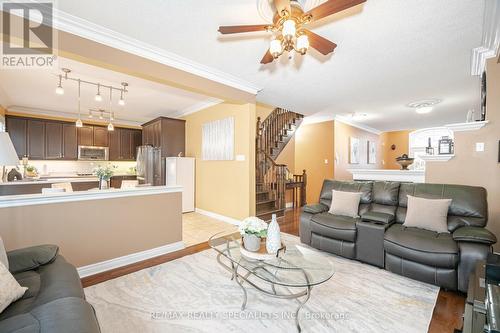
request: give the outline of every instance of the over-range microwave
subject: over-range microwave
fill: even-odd
[[[109,151],[108,147],[86,146],[78,146],[78,160],[91,161],[105,161],[109,160]]]

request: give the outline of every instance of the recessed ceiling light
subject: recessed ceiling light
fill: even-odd
[[[433,107],[431,106],[420,106],[422,107],[418,107],[415,109],[416,113],[420,114],[424,114],[429,113],[433,111]]]

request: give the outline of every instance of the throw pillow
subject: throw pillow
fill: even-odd
[[[453,199],[427,199],[408,195],[407,206],[407,211],[405,221],[403,225],[406,227],[414,227],[442,233],[449,233],[447,223],[448,209]]]
[[[359,209],[359,205],[362,193],[358,192],[349,192],[332,190],[332,197],[331,206],[329,212],[334,215],[338,215],[347,216],[355,218],[359,217],[358,213]]]
[[[3,263],[0,262],[0,314],[6,308],[13,302],[21,298],[24,294],[28,288],[20,286],[13,276],[8,270]]]
[[[9,264],[4,245],[2,238],[0,236],[0,262],[3,263],[6,268],[9,269]]]

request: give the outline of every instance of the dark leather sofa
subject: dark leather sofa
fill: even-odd
[[[467,292],[468,278],[478,260],[483,260],[491,250],[497,238],[485,228],[488,217],[486,189],[479,187],[443,184],[424,184],[374,181],[374,182],[324,180],[318,204],[304,206],[300,221],[300,238],[302,242],[318,249],[381,267],[398,274],[453,290]],[[405,220],[408,195],[433,199],[445,198],[452,199],[448,214],[448,233],[438,233],[422,229],[402,226]],[[341,191],[362,192],[359,208],[359,218],[332,215],[328,213],[331,202],[333,189]]]
[[[7,252],[9,269],[21,286],[28,287],[28,289],[22,298],[9,305],[0,315],[0,332],[5,333],[9,332],[24,333],[96,333],[101,332],[92,306],[85,301],[80,279],[74,266],[65,261],[63,257],[57,254],[58,250],[57,246],[51,245],[44,245]]]

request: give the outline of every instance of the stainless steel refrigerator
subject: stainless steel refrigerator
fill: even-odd
[[[164,162],[161,157],[161,149],[150,145],[146,145],[137,147],[137,179],[140,185],[151,185],[156,186],[165,185],[164,170]]]

